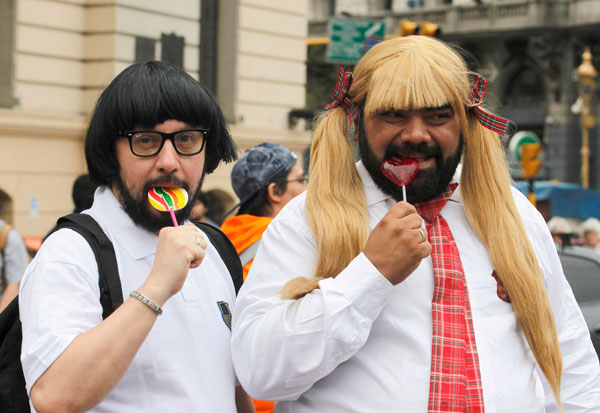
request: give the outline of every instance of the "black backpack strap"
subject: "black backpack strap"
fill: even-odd
[[[0,411],[8,413],[30,413],[29,400],[26,389],[26,385],[20,361],[22,337],[22,329],[19,317],[18,295],[11,302],[0,314]]]
[[[243,271],[239,256],[235,248],[227,236],[219,229],[209,224],[201,222],[194,222],[208,237],[210,241],[215,247],[227,267],[233,282],[236,294],[237,294],[243,282]]]
[[[74,230],[84,237],[89,244],[94,253],[98,266],[99,275],[100,299],[103,310],[103,319],[105,319],[123,303],[123,298],[119,274],[113,244],[107,237],[96,221],[90,215],[84,214],[69,214],[58,219],[57,224],[46,237],[52,233],[62,228],[68,228]]]

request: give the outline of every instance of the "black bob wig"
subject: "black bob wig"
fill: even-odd
[[[85,144],[85,155],[90,177],[95,184],[110,186],[119,175],[120,170],[115,151],[115,142],[119,135],[119,131],[128,131],[138,129],[153,129],[156,125],[172,119],[186,123],[192,127],[205,128],[209,130],[205,147],[205,159],[204,174],[210,174],[215,170],[221,160],[225,162],[234,161],[237,157],[236,147],[228,131],[223,114],[215,99],[207,89],[181,69],[165,62],[153,61],[131,65],[117,76],[102,93],[97,103],[88,128]]]

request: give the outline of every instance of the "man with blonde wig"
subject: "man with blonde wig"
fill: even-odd
[[[373,47],[356,65],[354,74],[341,71],[334,93],[335,100],[318,119],[311,151],[308,190],[285,207],[267,229],[233,314],[232,354],[237,374],[245,389],[254,397],[276,400],[275,412],[552,412],[556,411],[589,412],[600,410],[600,370],[587,328],[563,274],[552,238],[540,213],[517,191],[512,189],[501,140],[508,122],[487,112],[482,105],[486,81],[470,72],[459,54],[443,42],[421,35],[388,40]],[[354,162],[349,140],[350,125],[354,124],[362,161]],[[414,181],[397,182],[407,164],[417,165]],[[392,177],[381,168],[392,164]]]

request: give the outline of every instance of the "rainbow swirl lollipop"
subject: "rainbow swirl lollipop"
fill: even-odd
[[[151,188],[148,192],[148,199],[151,205],[156,209],[163,212],[169,212],[171,216],[174,226],[178,226],[178,224],[174,212],[185,207],[188,201],[188,194],[185,189],[176,187],[157,187],[159,186]]]

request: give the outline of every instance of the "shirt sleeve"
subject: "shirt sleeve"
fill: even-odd
[[[600,369],[597,355],[591,341],[588,328],[570,287],[564,275],[554,242],[541,215],[535,211],[532,215],[530,223],[536,225],[532,240],[538,252],[538,257],[546,285],[549,299],[554,315],[562,358],[563,368],[561,384],[561,401],[565,412],[597,412],[600,407]],[[543,383],[546,399],[546,412],[559,412],[552,392],[544,377]],[[538,372],[540,376],[544,376],[538,366]]]
[[[292,201],[269,226],[263,237],[249,275],[238,296],[233,316],[232,355],[237,374],[242,385],[253,397],[268,400],[295,400],[318,380],[326,376],[341,363],[348,359],[365,344],[372,325],[386,304],[392,284],[379,273],[363,254],[359,254],[337,277],[323,280],[319,284],[319,288],[299,300],[281,300],[279,293],[286,282],[298,276],[312,277],[316,261],[314,241],[298,202]]]
[[[98,272],[95,257],[89,245],[82,236],[69,229],[61,229],[50,236],[44,243],[27,269],[21,283],[19,298],[20,315],[23,335],[21,358],[28,394],[33,385],[46,370],[64,351],[77,335],[90,329],[102,321],[102,309],[99,299]]]
[[[22,238],[16,230],[12,229],[8,235],[4,253],[4,259],[6,283],[16,283],[20,282],[22,277],[29,262],[27,250],[24,242]]]

